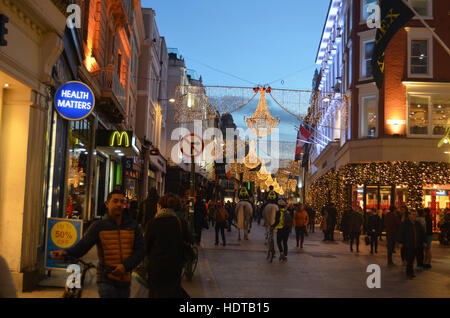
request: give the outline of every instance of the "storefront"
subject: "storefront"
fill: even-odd
[[[115,189],[119,189],[125,192],[126,196],[129,200],[136,200],[139,192],[140,164],[139,158],[140,152],[140,145],[137,140],[132,131],[126,131],[106,129],[97,129],[96,135],[97,171],[95,184],[97,197],[96,214],[98,216],[102,215],[107,194]]]
[[[340,213],[347,207],[361,207],[365,214],[371,209],[387,212],[388,209],[403,206],[410,208],[430,208],[432,217],[434,221],[434,231],[438,230],[437,223],[445,208],[449,207],[450,173],[450,164],[443,162],[380,162],[353,164],[349,164],[343,167],[338,171],[331,171],[315,181],[308,190],[307,200],[319,212],[325,204],[330,201],[335,203]]]

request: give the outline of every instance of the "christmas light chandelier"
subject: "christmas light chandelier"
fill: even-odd
[[[258,88],[254,88],[255,92],[259,91],[260,95],[258,106],[254,114],[249,118],[243,118],[246,122],[249,129],[256,135],[260,138],[271,134],[272,132],[277,126],[280,121],[277,116],[276,120],[270,113],[267,106],[266,95],[265,97],[266,92],[271,94],[271,88],[260,87]]]
[[[250,140],[250,142],[249,151],[247,155],[244,159],[244,164],[247,168],[251,169],[255,168],[259,166],[261,162],[261,160],[257,155],[255,147],[255,140]]]
[[[266,180],[265,183],[267,187],[269,187],[273,184],[273,180],[270,174],[269,176]]]
[[[262,164],[260,170],[256,173],[258,178],[262,180],[266,180],[270,175],[270,174],[267,170],[265,165],[265,161],[263,160],[262,159]]]

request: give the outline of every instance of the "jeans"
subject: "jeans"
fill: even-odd
[[[304,238],[306,230],[306,226],[302,226],[304,227],[295,227],[296,236],[297,246],[299,245],[299,239],[301,243],[302,248],[303,246]]]
[[[372,254],[375,246],[375,251],[377,254],[378,242],[378,235],[379,234],[371,232],[373,233],[370,233],[370,242],[371,252]]]
[[[309,228],[310,232],[314,233],[315,228],[315,224],[316,223],[313,222],[309,223]]]
[[[98,291],[100,298],[129,298],[130,296],[130,284],[126,287],[117,287],[111,284],[104,282],[98,282],[97,285],[98,287]]]
[[[225,238],[225,232],[224,234],[225,228],[225,222],[221,222],[223,223],[216,223],[215,228],[215,241],[218,245],[219,241],[219,230],[221,233],[223,245],[224,244],[226,243]]]
[[[408,276],[414,274],[413,264],[416,257],[416,249],[414,248],[404,248],[404,253],[407,264],[406,267],[406,273]]]
[[[329,240],[334,241],[334,234],[335,224],[334,224],[327,226],[326,236],[326,240]]]
[[[277,243],[280,254],[284,254],[286,257],[288,253],[288,246],[287,246],[289,235],[289,230],[278,230],[277,233]]]
[[[387,246],[388,260],[388,264],[392,264],[393,263],[392,259],[392,255],[395,248],[395,235],[393,235],[387,234]]]
[[[422,267],[423,267],[424,263],[424,250],[423,246],[421,246],[417,248],[416,251],[417,266]]]
[[[353,250],[353,242],[355,242],[357,251],[359,251],[359,242],[360,232],[351,232],[350,235],[350,249]]]

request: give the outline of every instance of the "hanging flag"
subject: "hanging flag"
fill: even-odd
[[[384,79],[385,65],[384,63],[385,51],[390,41],[394,36],[414,15],[410,8],[405,5],[401,0],[381,0],[380,10],[381,8],[381,27],[377,29],[375,46],[373,51],[372,60],[372,72],[378,88],[381,89]]]
[[[311,137],[312,133],[310,132],[305,128],[301,125],[298,132],[297,139],[296,149],[295,156],[295,160],[296,162],[300,160],[301,158],[302,148],[305,142],[306,141]]]
[[[231,179],[231,176],[230,167],[228,163],[225,163],[225,174],[227,179]]]

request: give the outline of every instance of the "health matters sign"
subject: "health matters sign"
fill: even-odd
[[[57,92],[55,96],[55,105],[58,112],[62,117],[68,120],[80,120],[85,118],[90,115],[94,108],[95,104],[95,97],[92,91],[88,86],[81,82],[71,81],[63,85]]]

